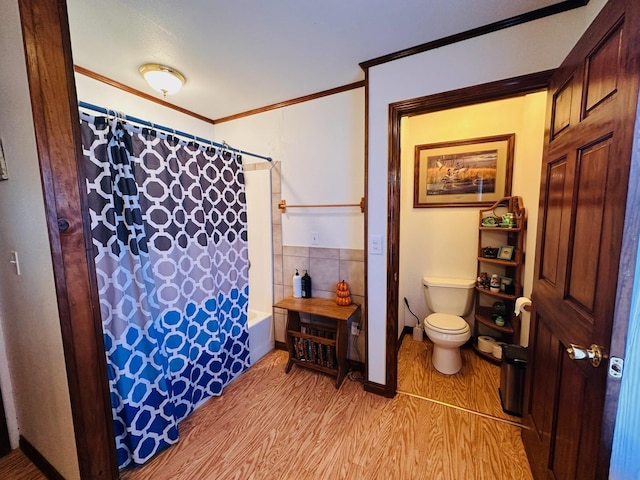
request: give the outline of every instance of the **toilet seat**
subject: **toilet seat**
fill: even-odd
[[[455,335],[464,333],[469,330],[469,326],[465,320],[459,316],[441,313],[434,313],[426,317],[425,324],[431,329],[436,332]]]

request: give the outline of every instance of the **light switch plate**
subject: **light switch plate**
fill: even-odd
[[[382,236],[380,235],[370,235],[369,238],[369,253],[371,254],[382,255]]]

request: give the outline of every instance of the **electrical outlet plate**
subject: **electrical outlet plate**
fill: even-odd
[[[359,323],[355,322],[354,321],[351,325],[351,334],[355,336],[356,335],[358,335],[359,331]]]

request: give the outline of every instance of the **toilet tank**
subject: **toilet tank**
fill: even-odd
[[[424,276],[423,283],[427,305],[432,312],[449,314],[461,316],[467,315],[470,311],[473,303],[473,296],[475,283],[475,279],[460,279],[454,278],[432,277]]]

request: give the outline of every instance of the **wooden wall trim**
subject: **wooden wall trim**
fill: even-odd
[[[286,107],[305,102],[340,93],[363,87],[366,85],[364,80],[315,93],[280,102],[240,113],[215,119],[215,124],[223,123],[245,117],[254,115],[272,110]]]
[[[162,99],[133,88],[127,85],[77,65],[75,65],[74,68],[75,72],[124,91],[131,94],[160,105],[174,110],[210,124],[215,124],[214,120],[210,118],[170,103]]]
[[[86,198],[82,151],[80,145],[79,116],[76,97],[66,3],[62,0],[18,0],[25,48],[27,73],[33,115],[36,144],[43,187],[44,204],[56,292],[80,475],[82,479],[103,480],[117,478],[118,474],[103,339],[87,209],[84,203]]]
[[[364,84],[365,93],[364,94],[364,172],[364,196],[368,199],[368,189],[369,183],[368,174],[369,168],[368,153],[369,131],[369,73],[367,69],[364,72],[365,77]],[[368,296],[368,234],[369,202],[365,200],[364,211],[364,230],[363,234],[364,256],[365,260],[364,265],[364,301],[367,302]],[[370,353],[369,349],[368,306],[362,310],[362,323],[365,327],[365,366],[364,370],[365,382],[365,391],[366,385],[369,380],[369,363]]]
[[[477,86],[473,86],[397,102],[390,105],[390,110],[396,111],[400,116],[422,114],[484,102],[505,99],[519,95],[547,89],[549,80],[555,71],[554,69],[491,82]],[[397,117],[391,116],[390,121]]]
[[[19,448],[30,461],[45,475],[48,480],[65,480],[64,478],[55,468],[27,439],[20,435],[19,440]]]
[[[477,37],[511,27],[560,13],[580,7],[585,6],[589,0],[565,0],[565,1],[506,19],[483,26],[428,42],[369,60],[360,63],[361,68],[366,69],[403,58]]]
[[[361,81],[326,90],[284,101],[217,119],[213,119],[170,103],[164,100],[131,87],[127,85],[95,72],[75,64],[74,68],[75,72],[124,91],[131,94],[174,110],[213,125],[226,122],[293,105],[348,91],[363,87],[365,82]]]
[[[468,105],[504,99],[546,89],[553,70],[550,70],[474,86],[398,102],[389,105],[389,119],[388,202],[387,281],[386,366],[386,389],[397,389],[398,315],[398,292],[400,225],[400,124],[403,116],[428,113]]]

